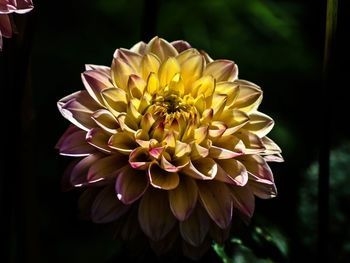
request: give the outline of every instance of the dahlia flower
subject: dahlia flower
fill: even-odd
[[[0,51],[2,48],[2,36],[7,38],[11,38],[12,36],[12,28],[9,14],[13,13],[17,13],[21,14],[26,13],[32,10],[33,9],[33,5],[32,0],[0,0]]]
[[[79,157],[67,170],[65,176],[71,186],[87,188],[81,198],[81,206],[89,209],[89,215],[95,223],[112,222],[121,218],[123,236],[132,235],[132,229],[138,226],[156,249],[165,249],[176,236],[182,240],[185,254],[192,253],[197,247],[202,251],[211,239],[222,241],[227,237],[233,217],[241,216],[246,222],[253,214],[255,196],[266,199],[274,197],[277,193],[272,173],[266,161],[282,161],[280,148],[266,136],[275,124],[271,118],[257,110],[262,98],[262,91],[260,87],[248,81],[238,79],[238,67],[232,60],[214,60],[206,53],[193,48],[185,41],[168,42],[155,36],[149,43],[139,42],[130,49],[119,48],[115,51],[111,67],[92,65],[86,65],[86,70],[81,76],[86,90],[78,91],[58,101],[59,112],[72,123],[57,144],[60,154]]]

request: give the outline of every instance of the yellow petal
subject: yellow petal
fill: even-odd
[[[159,80],[156,74],[152,72],[151,72],[148,78],[147,83],[147,89],[148,93],[152,95],[156,93],[159,89]]]
[[[127,83],[130,75],[132,74],[136,74],[135,70],[121,58],[114,58],[112,62],[111,70],[111,74],[113,82],[118,88],[125,90],[127,89]]]
[[[268,134],[270,132],[274,125],[274,121],[268,116],[267,115],[260,112],[254,112],[249,115],[249,122],[245,125],[244,129],[248,130],[252,132],[261,138]]]
[[[237,97],[239,93],[239,86],[237,83],[233,82],[220,82],[216,84],[215,91],[216,94],[223,94],[227,96],[226,105],[228,106],[232,104],[235,100]]]
[[[142,41],[140,41],[130,48],[130,51],[137,53],[141,55],[144,55],[146,51],[145,52],[147,44]]]
[[[157,56],[154,55],[150,53],[143,56],[141,63],[141,71],[142,77],[143,79],[147,79],[149,76],[149,74],[153,72],[153,73],[157,74],[160,66],[160,62]]]
[[[127,100],[127,95],[125,91],[121,89],[117,88],[108,88],[110,89],[106,89],[101,92],[102,98],[109,111],[115,116],[117,117],[121,112],[126,112]]]
[[[236,64],[232,61],[226,60],[215,60],[207,65],[203,75],[210,75],[214,77],[212,78],[215,78],[217,82],[226,81],[233,81],[237,79],[238,73],[238,68]]]
[[[108,144],[109,139],[110,135],[100,128],[92,128],[86,135],[86,140],[89,144],[93,146],[99,150],[105,153],[111,153],[111,150]]]
[[[262,100],[262,92],[261,88],[254,84],[250,82],[242,80],[236,80],[235,83],[239,85],[239,92],[237,97],[231,107],[234,108],[240,109],[242,111],[247,112],[251,112],[257,109],[260,104]]]
[[[114,58],[120,58],[133,68],[134,72],[138,72],[141,62],[142,56],[139,54],[129,50],[121,48],[122,49],[117,49],[114,54]]]
[[[196,160],[190,161],[189,165],[183,168],[182,172],[196,179],[203,180],[211,180],[216,176],[217,172],[217,166],[216,162],[212,159],[208,158],[204,158]]]
[[[158,76],[159,74],[159,82],[161,87],[166,87],[174,77],[176,74],[180,73],[180,67],[177,61],[174,57],[170,57],[160,66]]]
[[[214,91],[215,85],[215,81],[213,77],[209,75],[210,76],[204,76],[193,83],[191,89],[191,93],[193,97],[197,97],[195,96],[202,94],[205,96],[203,97],[208,97],[212,95]]]
[[[220,115],[215,118],[223,122],[227,127],[223,135],[230,135],[236,132],[237,131],[246,124],[247,124],[249,120],[249,116],[243,112],[238,110],[226,109],[228,110],[223,111]]]
[[[134,98],[140,99],[142,96],[144,92],[146,86],[146,82],[141,78],[139,76],[132,74],[134,75],[130,75],[128,82],[128,89],[127,89],[131,97]]]
[[[146,53],[154,53],[161,61],[165,61],[168,57],[174,57],[178,55],[178,53],[177,51],[170,43],[163,39],[158,37],[154,37],[147,45],[146,49]]]
[[[223,182],[236,185],[243,186],[248,182],[248,174],[246,169],[244,165],[238,161],[234,159],[227,159],[223,160],[216,160],[216,161],[218,165],[218,171],[217,175],[215,179]]]
[[[93,113],[92,118],[96,123],[98,125],[104,130],[110,133],[116,133],[118,128],[119,128],[119,125],[116,118],[114,116],[110,111],[103,109],[102,109]]]
[[[150,183],[153,187],[165,190],[169,190],[174,189],[178,186],[179,182],[179,176],[177,173],[173,172],[168,172],[162,169],[158,164],[154,163],[149,166],[148,173]]]
[[[129,154],[131,153],[133,149],[137,148],[137,145],[133,138],[128,134],[124,132],[119,132],[111,136],[108,142],[109,147],[118,151],[121,153],[125,154]]]
[[[191,92],[190,88],[193,82],[194,82],[199,79],[202,75],[204,66],[204,61],[203,57],[199,54],[198,55],[194,55],[189,58],[182,63],[178,62],[180,63],[181,67],[181,75],[183,79],[186,90],[186,94],[190,93]],[[178,60],[179,61],[179,58],[177,58]]]

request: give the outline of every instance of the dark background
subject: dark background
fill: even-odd
[[[271,164],[279,193],[278,197],[271,200],[257,200],[255,215],[251,226],[242,229],[242,233],[233,233],[233,237],[243,240],[243,245],[226,251],[227,256],[231,258],[239,254],[249,259],[239,262],[300,262],[315,261],[321,253],[318,249],[319,236],[317,207],[318,203],[317,163],[320,147],[330,140],[332,152],[331,162],[330,211],[330,227],[328,240],[330,262],[346,262],[350,255],[350,230],[347,221],[347,207],[349,203],[350,161],[348,101],[349,47],[347,20],[349,10],[344,1],[339,0],[339,16],[337,36],[329,78],[326,82],[322,74],[326,5],[326,1],[266,0],[239,0],[167,1],[156,0],[42,1],[34,1],[35,9],[30,14],[14,17],[20,34],[10,40],[6,39],[0,58],[0,84],[3,115],[2,133],[3,145],[1,169],[1,212],[5,257],[10,262],[123,262],[124,244],[118,240],[112,240],[113,233],[107,227],[80,220],[77,205],[80,191],[62,192],[60,186],[61,175],[71,158],[60,156],[53,147],[69,123],[57,111],[56,103],[59,99],[75,91],[83,89],[80,76],[85,64],[110,65],[114,50],[119,47],[128,48],[140,40],[149,41],[155,34],[170,41],[184,39],[196,48],[203,49],[215,59],[224,58],[234,60],[239,66],[239,77],[256,83],[263,88],[264,98],[260,110],[274,118],[276,125],[270,136],[282,147],[285,163]],[[256,234],[256,226],[267,233],[260,241]],[[221,260],[212,252],[209,257],[217,263]],[[271,244],[265,239],[271,235],[275,241]],[[327,92],[325,97],[320,90],[325,87]],[[146,254],[151,260],[155,255]],[[323,132],[327,126],[329,131]]]

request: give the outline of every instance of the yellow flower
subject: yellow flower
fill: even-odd
[[[262,89],[251,82],[238,79],[238,69],[236,64],[229,60],[213,60],[208,55],[193,48],[185,41],[169,42],[156,36],[149,43],[139,42],[130,49],[116,49],[111,67],[87,65],[82,77],[86,90],[77,92],[58,101],[58,109],[72,124],[57,144],[61,154],[80,157],[68,170],[66,174],[70,184],[76,187],[88,187],[82,198],[84,205],[91,202],[91,219],[98,223],[110,222],[136,213],[141,230],[157,245],[175,232],[180,233],[184,243],[186,253],[195,247],[205,246],[207,240],[213,238],[220,241],[229,231],[234,209],[247,221],[254,212],[254,196],[269,198],[276,196],[276,187],[267,161],[282,161],[280,148],[266,136],[275,124],[271,118],[257,110],[262,98]]]

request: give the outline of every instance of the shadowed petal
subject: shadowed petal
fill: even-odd
[[[244,155],[242,156],[237,158],[246,168],[249,173],[254,179],[255,180],[264,183],[269,183],[274,182],[274,180],[272,172],[270,168],[266,162],[261,156],[257,155]]]
[[[206,210],[211,218],[220,228],[225,229],[230,225],[232,217],[233,201],[230,192],[227,187],[225,183],[223,183],[216,181],[204,182],[206,181],[198,181],[197,183],[199,191],[199,195],[203,205]]]
[[[119,200],[125,204],[130,204],[134,202],[142,196],[148,187],[148,181],[145,172],[133,169],[129,165],[125,165],[119,172],[115,187],[117,194]]]
[[[89,144],[93,146],[99,150],[105,153],[111,153],[111,150],[108,144],[109,139],[110,135],[100,128],[92,128],[86,135],[86,140]]]
[[[179,176],[177,173],[173,172],[168,172],[164,170],[156,163],[152,163],[149,167],[148,170],[148,174],[150,182],[151,185],[156,188],[167,190],[175,189],[178,186],[179,182]]]
[[[116,118],[114,116],[110,111],[103,109],[102,109],[93,113],[92,118],[96,123],[99,126],[104,130],[110,133],[114,133],[113,134],[117,132],[117,128],[119,128],[119,125]]]
[[[144,170],[148,168],[148,166],[150,163],[151,162],[148,150],[141,147],[138,147],[131,152],[129,156],[129,163],[131,167],[135,169],[139,169]]]
[[[255,207],[255,198],[252,191],[251,191],[250,187],[231,186],[233,187],[230,187],[231,192],[234,203],[234,207],[235,207],[242,213],[243,217],[244,220],[249,222],[250,219],[253,215]]]
[[[140,225],[144,233],[150,238],[155,241],[163,239],[166,235],[172,229],[176,222],[176,220],[172,213],[170,209],[167,195],[166,191],[155,189],[150,187],[143,196],[140,202],[139,206],[138,217]]]
[[[130,153],[138,146],[135,141],[130,135],[125,132],[119,132],[111,136],[108,142],[109,147],[118,151],[124,154],[128,154]]]
[[[121,112],[126,112],[127,104],[128,101],[126,92],[123,90],[119,88],[107,88],[109,89],[104,89],[101,93],[101,94],[104,104],[113,114],[116,118]]]
[[[180,178],[180,182],[177,188],[169,191],[169,197],[170,207],[173,213],[178,220],[182,221],[187,219],[196,205],[197,201],[198,191],[197,186],[194,180],[188,176],[182,175]]]
[[[12,37],[12,28],[10,20],[8,15],[2,14],[0,16],[0,33],[3,37],[10,38]],[[0,48],[1,50],[1,45]]]
[[[88,184],[87,175],[88,175],[88,171],[93,164],[97,161],[103,157],[103,155],[101,154],[92,154],[84,158],[75,165],[71,172],[70,177],[70,181],[72,185],[76,187],[80,187],[85,185]]]
[[[261,139],[256,135],[255,134],[244,129],[241,129],[234,134],[237,138],[238,138],[244,143],[245,149],[243,149],[244,153],[248,154],[252,154],[264,152],[265,151],[265,147]]]
[[[178,52],[179,53],[180,53],[186,50],[191,48],[191,45],[187,42],[183,40],[177,40],[175,41],[174,41],[170,43]]]
[[[130,48],[130,51],[137,53],[141,54],[139,55],[144,55],[145,53],[146,48],[147,44],[145,42],[141,41],[140,41]]]
[[[141,62],[142,56],[139,54],[132,51],[125,49],[121,48],[116,50],[113,56],[115,58],[120,58],[125,62],[132,67],[135,72],[137,72],[139,68]]]
[[[92,221],[96,223],[108,223],[114,221],[123,215],[128,211],[129,207],[125,205],[119,201],[115,192],[113,185],[108,185],[97,195],[95,200],[92,205],[91,213]]]
[[[202,244],[209,230],[209,220],[208,216],[204,210],[200,205],[197,205],[195,209],[189,218],[182,222],[180,222],[180,231],[181,235],[186,242],[193,246],[197,247]]]
[[[113,179],[119,174],[118,170],[125,164],[127,160],[124,155],[116,154],[114,154],[100,159],[94,162],[89,169],[87,175],[87,179],[89,183],[104,180],[109,180]]]
[[[127,89],[127,83],[128,79],[131,74],[136,74],[135,70],[127,63],[122,59],[118,57],[113,59],[111,69],[111,74],[113,82],[118,88],[125,90]]]

